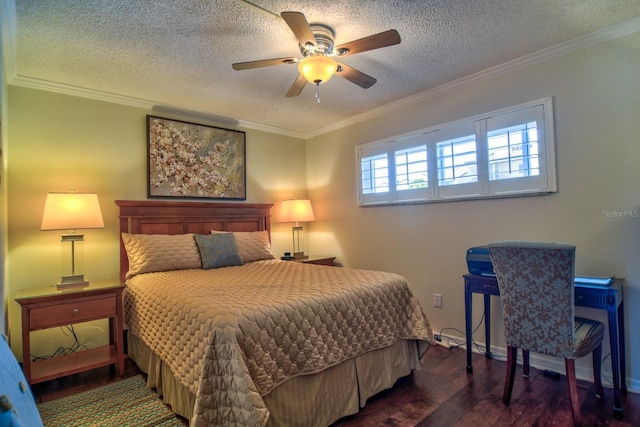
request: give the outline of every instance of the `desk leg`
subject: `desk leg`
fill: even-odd
[[[608,318],[610,342],[613,383],[614,405],[613,412],[614,418],[621,419],[623,414],[623,411],[621,405],[620,380],[620,349],[619,336],[618,317],[619,313],[614,304],[614,307],[608,309]]]
[[[472,293],[469,289],[468,285],[465,283],[465,326],[466,344],[467,358],[466,373],[473,373],[472,360],[472,331],[471,327],[472,307]]]
[[[492,359],[492,356],[490,343],[491,339],[490,338],[491,334],[490,315],[490,305],[491,307],[490,298],[491,296],[488,294],[484,294],[484,311],[485,333],[486,347],[485,354],[485,358]]]
[[[619,341],[620,365],[620,375],[621,387],[620,387],[622,394],[627,395],[626,376],[626,358],[625,339],[624,316],[624,309],[622,301],[617,309],[618,315],[618,335]]]

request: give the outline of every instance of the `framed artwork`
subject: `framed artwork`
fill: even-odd
[[[204,198],[246,200],[246,136],[244,132],[191,123],[147,115],[148,164],[148,197]]]

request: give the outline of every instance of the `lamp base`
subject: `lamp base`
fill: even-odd
[[[302,259],[308,259],[309,257],[303,252],[294,252],[293,257],[295,260]]]
[[[64,289],[83,288],[89,286],[89,281],[85,280],[83,274],[80,275],[62,276],[60,282],[54,285],[60,290]]]
[[[86,281],[81,282],[59,283],[51,286],[54,286],[59,290],[75,289],[88,287],[90,282]]]

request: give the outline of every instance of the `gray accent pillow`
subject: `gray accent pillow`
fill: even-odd
[[[219,234],[195,234],[194,237],[199,250],[203,269],[211,269],[229,266],[235,266],[244,265],[239,253],[235,238],[232,233],[221,233]]]

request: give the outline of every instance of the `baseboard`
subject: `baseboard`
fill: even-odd
[[[544,371],[545,370],[556,372],[565,376],[565,368],[563,359],[534,353],[530,353],[530,363],[531,367]],[[593,376],[590,357],[585,357],[586,361],[580,360],[576,361],[576,378],[582,380],[589,381],[593,381]],[[607,357],[602,366],[602,382],[605,387],[612,387],[612,376],[610,356]],[[461,343],[458,347],[466,352],[466,338],[444,334],[440,334],[441,341],[447,343]],[[506,349],[492,345],[491,352],[494,359],[502,360],[506,360]],[[631,393],[640,393],[640,380],[627,378],[627,390]],[[485,343],[476,341],[472,351],[478,354],[484,354],[478,347],[485,348]],[[518,351],[518,364],[522,364],[522,353]]]

